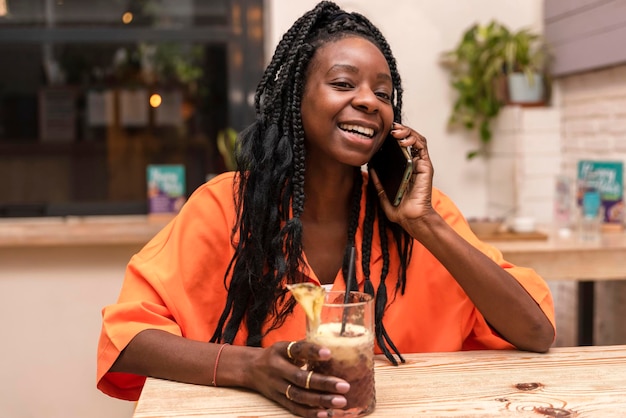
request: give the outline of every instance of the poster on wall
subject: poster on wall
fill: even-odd
[[[577,202],[585,213],[585,203],[589,204],[597,200],[597,204],[602,222],[607,226],[613,226],[618,228],[622,228],[624,223],[624,192],[623,163],[620,161],[605,161],[581,160],[578,164],[577,182],[578,186],[577,191]],[[590,199],[590,196],[597,196],[597,199]]]
[[[185,193],[185,167],[182,165],[148,165],[147,172],[148,211],[150,215],[174,215],[179,212],[186,200]]]

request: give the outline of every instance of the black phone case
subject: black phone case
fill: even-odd
[[[410,147],[401,147],[395,138],[388,136],[380,149],[372,158],[368,164],[368,168],[373,168],[377,174],[388,198],[395,207],[399,204],[407,188],[408,184],[413,168],[413,164],[411,156]]]

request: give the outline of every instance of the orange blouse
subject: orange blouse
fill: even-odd
[[[233,254],[230,234],[235,218],[233,199],[233,173],[224,173],[196,190],[177,216],[129,261],[118,302],[104,308],[101,334],[98,347],[97,368],[97,387],[108,395],[129,400],[138,399],[146,377],[123,373],[113,373],[109,370],[125,346],[143,329],[159,329],[194,340],[209,341],[224,307],[227,293],[224,282],[224,274]],[[393,295],[399,265],[392,261],[387,281],[390,302],[384,317],[385,328],[401,353],[515,348],[494,332],[455,280],[434,256],[416,241],[408,268],[405,295]],[[459,234],[515,277],[539,305],[554,326],[554,307],[550,291],[544,280],[532,270],[515,266],[503,260],[500,251],[478,240],[453,202],[439,190],[433,189],[432,206]],[[305,318],[303,311],[297,307],[281,328],[272,331],[262,340],[265,347],[277,342],[304,338]],[[374,234],[370,266],[372,283],[377,289],[382,263],[379,238]],[[355,272],[361,290],[364,282],[360,261],[362,231],[359,227],[356,236],[357,259]],[[339,271],[332,288],[338,290],[346,289]],[[245,345],[246,334],[243,328],[237,335],[234,344]],[[307,275],[311,281],[318,282],[314,272],[308,267]],[[363,192],[362,207],[366,204]]]

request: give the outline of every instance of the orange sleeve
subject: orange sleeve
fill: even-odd
[[[158,329],[200,341],[208,341],[211,337],[216,323],[223,309],[226,298],[224,275],[233,252],[230,240],[234,210],[232,199],[232,174],[227,174],[214,179],[210,184],[202,186],[194,192],[177,216],[147,244],[138,254],[134,255],[128,264],[118,301],[102,310],[102,328],[98,347],[97,368],[97,387],[105,393],[123,399],[134,400],[138,398],[146,377],[123,373],[110,373],[109,370],[127,344],[140,332],[147,329]]]
[[[433,201],[436,209],[453,228],[466,240],[485,254],[514,277],[537,303],[556,330],[555,321],[554,304],[550,290],[545,280],[532,269],[514,265],[504,259],[502,253],[496,248],[478,239],[461,213],[455,205],[445,194],[438,190],[434,190]],[[463,344],[463,349],[510,349],[514,347],[495,332],[488,324],[480,312],[475,308],[469,323],[470,328],[468,336]]]

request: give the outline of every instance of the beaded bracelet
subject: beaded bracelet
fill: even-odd
[[[212,385],[216,387],[217,387],[216,379],[217,373],[218,364],[221,354],[223,350],[226,345],[230,345],[227,343],[223,343],[225,344],[222,344],[217,353],[215,362],[214,367]]]

